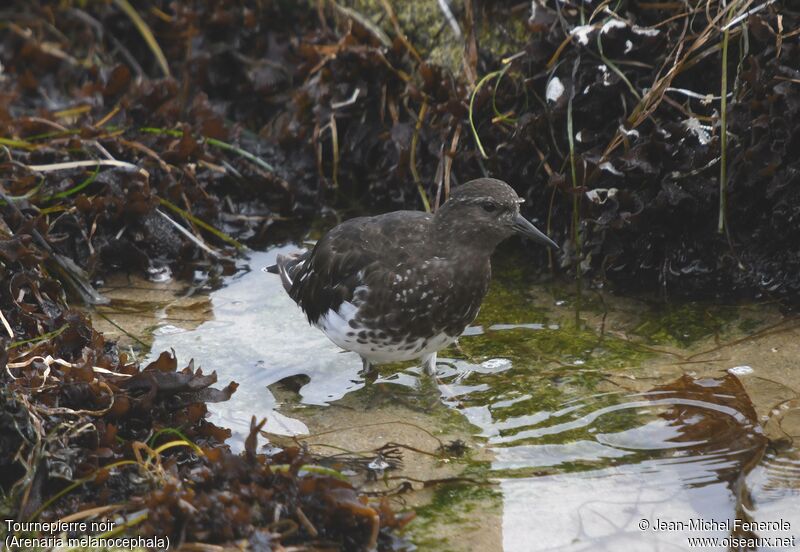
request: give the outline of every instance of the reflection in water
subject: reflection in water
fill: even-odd
[[[739,379],[722,369],[693,364],[690,369],[703,374],[690,377],[686,366],[668,364],[652,370],[649,365],[660,358],[647,344],[664,347],[669,336],[693,333],[708,335],[697,328],[687,332],[672,320],[662,328],[654,321],[640,322],[641,304],[614,320],[603,315],[596,332],[590,322],[575,330],[562,300],[513,278],[493,287],[476,324],[461,340],[462,351],[438,365],[438,390],[414,368],[391,366],[382,369],[377,380],[365,387],[358,375],[361,365],[356,355],[342,352],[312,328],[281,289],[278,279],[258,270],[274,261],[278,249],[252,256],[250,272],[231,278],[227,286],[211,295],[213,318],[190,331],[156,331],[152,351],[174,348],[180,359],[201,358],[204,371],[217,370],[221,384],[235,379],[241,385],[230,402],[210,406],[215,422],[234,430],[233,447],[240,446],[252,415],[268,418],[268,432],[286,435],[307,433],[310,416],[323,411],[331,428],[346,410],[372,411],[375,418],[392,409],[405,408],[405,417],[418,410],[432,416],[441,409],[468,420],[491,451],[489,478],[498,482],[502,498],[502,541],[480,546],[487,550],[644,550],[685,550],[688,535],[729,536],[729,531],[668,532],[640,531],[639,520],[687,521],[693,519],[790,520],[794,535],[800,530],[800,455],[791,434],[779,446],[766,438],[756,411]],[[385,432],[381,442],[359,443],[362,449],[380,446],[397,435]],[[758,367],[752,358],[728,359],[725,369],[746,363]],[[798,404],[784,401],[783,418],[794,416]],[[628,338],[629,328],[642,328],[638,344]],[[583,308],[590,318],[593,306],[588,295]],[[714,331],[725,324],[713,318]],[[472,523],[489,523],[479,515]],[[705,310],[698,320],[711,320]]]
[[[278,278],[263,272],[259,268],[273,263],[277,254],[296,247],[291,246],[285,249],[276,249],[264,254],[254,254],[250,261],[251,271],[233,278],[227,286],[211,294],[214,317],[191,332],[155,336],[152,351],[174,348],[178,357],[202,359],[204,370],[217,370],[220,382],[233,380],[241,384],[232,400],[210,408],[215,423],[231,428],[234,434],[232,445],[240,448],[248,432],[251,414],[267,418],[266,431],[286,435],[307,433],[307,428],[302,421],[281,414],[274,396],[267,388],[271,384],[302,373],[310,379],[299,391],[304,404],[325,405],[364,385],[357,376],[361,366],[356,355],[343,353],[320,332],[309,327],[306,320],[283,291]]]
[[[688,536],[728,536],[727,530],[659,533],[639,530],[639,519],[681,521],[699,518],[708,520],[751,519],[748,513],[754,508],[744,478],[762,456],[767,443],[750,402],[738,379],[726,373],[722,379],[684,377],[641,393],[605,393],[585,396],[549,413],[541,412],[495,420],[486,408],[473,404],[468,393],[457,393],[466,413],[495,447],[496,456],[491,468],[499,476],[504,497],[503,540],[505,550],[619,550],[622,546],[635,544],[637,550],[685,550]],[[562,443],[550,442],[567,436]]]

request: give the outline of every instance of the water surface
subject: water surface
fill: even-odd
[[[500,264],[480,316],[455,347],[442,352],[436,380],[421,376],[418,367],[403,365],[382,366],[379,379],[366,385],[358,373],[362,365],[355,354],[342,352],[311,326],[281,288],[279,279],[260,270],[292,246],[252,255],[249,270],[227,279],[225,286],[207,296],[175,298],[175,284],[125,284],[110,294],[116,300],[104,315],[152,347],[153,353],[174,348],[181,364],[194,357],[206,371],[216,370],[222,385],[233,379],[241,385],[229,402],[210,406],[214,423],[233,429],[232,446],[240,448],[252,415],[267,418],[267,430],[279,445],[294,435],[320,453],[357,455],[381,477],[370,488],[387,491],[408,480],[416,491],[395,497],[399,507],[414,506],[419,516],[409,527],[410,536],[424,550],[621,550],[685,550],[690,536],[721,537],[749,535],[721,526],[725,520],[788,521],[790,530],[760,531],[757,536],[788,537],[800,535],[800,405],[797,382],[800,333],[797,322],[766,305],[734,307],[693,304],[667,305],[589,291],[583,298],[579,325],[575,324],[574,298],[568,286],[535,286],[526,279],[523,262]],[[719,521],[683,531],[653,531],[657,522]],[[396,463],[377,450],[388,443],[400,444]],[[461,482],[423,487],[422,481],[461,477]],[[757,547],[764,550],[791,549],[775,545]]]

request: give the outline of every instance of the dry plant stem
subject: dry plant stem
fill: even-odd
[[[61,132],[67,132],[68,130],[66,127],[48,119],[41,117],[30,116],[32,117],[24,117],[19,119],[20,121],[40,123]]]
[[[298,506],[295,511],[296,514],[300,522],[309,534],[314,538],[318,537],[318,532],[314,526],[305,514],[302,509]]]
[[[219,259],[225,256],[213,249],[181,225],[176,222],[162,211],[157,209],[155,212],[158,214],[173,226],[177,230],[201,249],[205,251],[212,256]]]
[[[114,108],[105,115],[92,126],[95,128],[101,128],[110,120],[121,110],[121,107],[118,103]]]
[[[416,166],[416,153],[420,131],[427,113],[428,105],[427,99],[424,99],[420,109],[411,142],[409,160],[411,172],[417,187],[426,212],[431,212],[430,204]]]
[[[549,204],[548,209],[548,213],[546,226],[548,235],[552,235],[552,218],[553,210],[557,188],[556,186],[551,186],[552,190],[551,191]],[[552,251],[549,247],[547,252],[548,256],[548,267],[551,271],[555,269],[554,262],[554,256]]]
[[[333,187],[338,188],[339,155],[339,148],[338,131],[336,123],[336,119],[333,113],[331,113],[329,127],[330,125],[332,148],[333,163],[332,172]]]
[[[312,135],[312,143],[315,144],[315,157],[317,169],[317,173],[320,179],[324,180],[323,160],[322,143],[320,139],[322,132],[320,125],[316,122]]]
[[[342,6],[334,2],[333,5],[336,10],[347,17],[356,21],[363,27],[369,31],[385,48],[390,48],[392,43],[390,39],[386,34],[379,26],[374,24],[369,18],[361,14],[355,10],[346,6]]]
[[[15,335],[2,311],[0,311],[0,320],[9,336],[12,340],[14,339]]]
[[[43,41],[39,41],[36,46],[47,54],[73,66],[78,67],[88,68],[87,62],[82,62],[65,52],[52,42]],[[32,42],[38,40],[28,28],[23,29],[11,21],[6,28],[26,41]]]
[[[718,24],[724,19],[732,17],[735,8],[745,11],[751,5],[753,0],[745,0],[740,3],[732,4],[727,8],[720,11],[696,37],[689,47],[685,49],[681,48],[676,54],[672,65],[663,76],[658,77],[628,118],[626,122],[627,129],[634,129],[650,116],[658,107],[664,94],[676,76],[692,65],[696,57],[706,55],[699,50],[711,40],[715,30],[719,30]],[[624,140],[624,134],[619,130],[603,152],[602,160],[607,160],[609,156]],[[719,44],[710,48],[720,48]]]
[[[451,172],[452,162],[455,156],[458,142],[461,130],[461,123],[458,123],[454,131],[450,146],[448,150],[444,151],[444,144],[442,144],[442,161],[441,165],[442,173],[440,176],[435,202],[434,210],[437,210],[441,203],[449,197]],[[444,196],[441,195],[444,190]]]
[[[462,126],[459,122],[454,132],[449,151],[447,155],[446,155],[444,171],[444,199],[446,200],[449,196],[450,192],[451,174],[452,163],[457,151]]]
[[[575,264],[576,289],[577,295],[576,300],[575,323],[578,328],[580,321],[581,285],[581,253],[582,247],[580,235],[580,215],[579,210],[580,206],[575,159],[575,147],[573,131],[573,101],[575,93],[574,86],[577,76],[577,72],[580,62],[580,56],[578,56],[573,67],[572,83],[572,89],[568,103],[567,114],[567,128],[569,147],[569,156],[572,184],[573,201],[572,204],[572,237],[574,246]]]
[[[118,139],[120,144],[127,147],[141,152],[155,160],[164,171],[168,173],[171,173],[171,168],[155,151],[141,143],[136,141],[130,141],[120,137]]]
[[[117,503],[118,504],[113,504],[86,509],[67,516],[60,519],[59,521],[63,523],[68,523],[93,517],[121,507],[124,505]]]
[[[28,169],[35,172],[45,172],[78,168],[83,167],[111,166],[124,168],[136,171],[149,178],[149,174],[145,169],[141,168],[134,164],[123,161],[106,159],[107,160],[85,160],[39,165],[26,165]]]
[[[727,27],[723,32],[721,71],[721,75],[720,134],[720,188],[718,228],[717,229],[719,233],[723,233],[726,223],[725,217],[727,205],[727,87],[727,65],[729,36],[730,32]]]
[[[316,5],[316,9],[319,23],[324,32],[328,33],[330,29],[327,24],[326,11],[326,0],[317,0]],[[333,6],[336,6],[335,2]]]
[[[441,203],[443,186],[444,186],[444,165],[447,155],[445,151],[445,145],[443,142],[439,147],[439,160],[435,174],[434,181],[436,184],[436,191],[434,199],[433,212],[437,211]]]
[[[408,40],[400,25],[396,15],[391,5],[388,0],[381,0],[381,3],[390,19],[396,34],[408,51],[417,62],[418,63],[424,63],[421,57],[414,47]]]
[[[189,222],[196,225],[213,234],[220,239],[234,246],[237,250],[242,251],[248,249],[242,243],[200,219],[176,206],[164,198],[159,198],[159,203],[162,205],[179,214]]]

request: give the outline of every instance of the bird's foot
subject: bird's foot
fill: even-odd
[[[379,372],[376,365],[372,364],[370,361],[363,357],[362,358],[362,369],[358,375],[364,378],[365,384],[370,384],[374,383],[379,375]]]

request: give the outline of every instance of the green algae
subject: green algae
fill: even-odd
[[[686,303],[677,305],[669,304],[661,306],[657,305],[652,306],[646,314],[646,317],[632,332],[653,344],[664,344],[687,347],[702,339],[720,334],[729,328],[730,323],[736,319],[738,312],[735,307],[712,305],[697,303]]]
[[[492,53],[492,59],[501,59],[514,54],[523,49],[528,43],[530,32],[525,23],[524,19],[504,17],[502,22],[493,21],[491,17],[491,11],[489,11],[490,17],[481,19],[478,23],[477,39],[481,49]],[[497,17],[503,17],[503,13],[498,13]]]
[[[445,19],[437,0],[411,0],[406,2],[391,2],[399,25],[409,41],[420,54],[430,62],[448,69],[454,74],[459,74],[463,55],[463,42],[457,39],[454,32]],[[349,0],[342,3],[367,18],[391,37],[395,37],[395,31],[381,0]],[[462,1],[450,1],[451,9],[462,10]]]
[[[738,322],[737,326],[739,331],[745,334],[751,334],[764,325],[764,320],[761,318],[746,317]]]
[[[459,552],[464,549],[464,533],[474,533],[491,532],[492,519],[499,525],[502,512],[502,496],[496,486],[487,483],[452,483],[439,486],[434,492],[432,499],[426,504],[415,509],[416,516],[412,524],[408,526],[407,533],[419,549],[434,552]],[[464,472],[464,477],[470,477],[478,481],[488,481],[489,472],[487,463],[475,463]]]
[[[390,1],[400,27],[408,40],[426,62],[446,69],[456,76],[462,73],[464,56],[464,37],[459,38],[448,22],[437,0],[409,0],[404,2]],[[500,59],[520,51],[527,43],[529,33],[523,18],[509,19],[506,10],[496,9],[489,3],[474,20],[476,27],[476,40],[481,51],[487,53],[491,59]],[[395,37],[395,29],[381,0],[346,0],[339,3],[355,11],[378,27],[390,37]],[[449,0],[449,6],[459,23],[462,36],[465,32],[463,14],[465,10],[464,0]]]
[[[476,375],[478,383],[489,383],[495,393],[506,394],[512,388],[524,388],[529,393],[538,387],[551,385],[550,381],[542,376],[557,376],[579,386],[582,391],[592,391],[605,372],[624,371],[634,371],[653,354],[638,343],[610,336],[602,336],[590,330],[579,329],[566,325],[551,329],[530,329],[526,328],[487,332],[482,335],[472,336],[461,341],[461,348],[473,359],[477,361],[493,358],[506,358],[512,361],[513,367],[508,371],[497,374],[486,374]]]
[[[532,304],[531,298],[525,289],[512,286],[501,286],[493,283],[481,308],[480,314],[475,323],[482,325],[487,328],[494,324],[512,324],[533,323],[548,324],[550,320],[549,314],[547,310]]]

